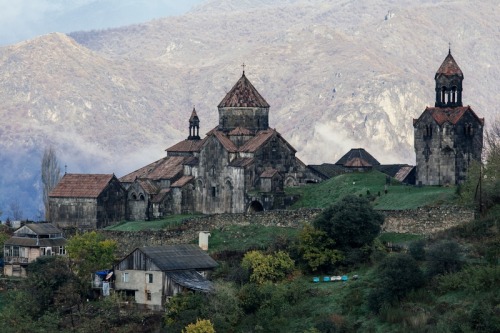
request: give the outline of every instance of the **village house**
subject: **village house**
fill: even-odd
[[[479,118],[470,106],[463,106],[462,97],[464,75],[449,51],[445,59],[435,74],[435,107],[427,107],[418,119],[413,119],[414,133],[414,147],[416,155],[416,183],[423,185],[456,185],[464,182],[470,165],[474,161],[480,162],[482,153],[484,118]]]
[[[126,200],[126,190],[113,174],[65,174],[54,189],[49,194],[49,211],[50,221],[61,228],[76,228],[82,230],[89,230],[103,228],[121,221],[125,220]]]
[[[23,226],[15,231],[13,237],[5,241],[4,246],[4,275],[9,276],[25,277],[27,265],[42,256],[66,255],[65,245],[67,240],[63,237],[62,231],[57,228],[53,225],[49,223],[31,223]]]
[[[163,310],[166,301],[171,297],[182,291],[189,290],[204,292],[212,291],[212,283],[206,279],[206,273],[219,265],[209,255],[198,246],[193,244],[180,244],[176,245],[137,248],[123,259],[114,267],[115,283],[115,291],[124,293],[126,296],[133,297],[138,306],[154,310]]]

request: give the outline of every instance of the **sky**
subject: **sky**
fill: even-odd
[[[204,0],[0,0],[0,46],[8,45],[49,33],[54,32],[66,33],[84,30],[95,30],[121,26],[148,21],[156,18],[183,14]]]

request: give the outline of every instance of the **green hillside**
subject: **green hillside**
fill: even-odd
[[[419,187],[404,185],[391,178],[391,183],[387,185],[387,193],[385,193],[386,175],[378,171],[374,170],[369,172],[355,172],[341,175],[317,184],[309,184],[300,187],[288,188],[286,190],[287,195],[299,195],[300,199],[291,208],[313,207],[318,208],[326,208],[339,199],[349,194],[366,197],[372,200],[375,208],[382,210],[396,210],[413,209],[424,206],[454,203],[455,195],[455,187],[443,187],[431,186]]]

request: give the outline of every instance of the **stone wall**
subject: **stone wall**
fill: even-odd
[[[405,233],[429,235],[458,225],[472,221],[475,215],[474,210],[456,206],[442,206],[440,207],[434,207],[420,208],[413,210],[403,210],[383,211],[385,217],[385,221],[381,231],[387,232]]]
[[[304,224],[310,222],[323,210],[319,209],[300,209],[298,210],[279,210],[262,212],[251,214],[221,214],[207,215],[187,220],[177,228],[167,230],[141,231],[135,232],[101,231],[106,237],[117,241],[120,247],[119,252],[123,255],[130,253],[135,247],[150,246],[155,246],[184,243],[190,243],[198,239],[199,231],[205,231],[220,230],[229,225],[243,225],[258,224],[266,226],[274,226],[298,228]],[[415,210],[381,211],[386,216],[382,231],[387,232],[422,234],[428,235],[470,221],[474,219],[474,211],[460,207],[440,207],[420,208]]]
[[[190,243],[198,240],[199,232],[204,231],[220,230],[229,225],[243,225],[258,224],[266,226],[274,226],[298,228],[303,224],[311,222],[322,210],[320,209],[301,209],[297,210],[279,210],[255,213],[253,214],[219,214],[207,215],[187,220],[179,227],[167,230],[156,230],[129,232],[99,230],[106,238],[118,241],[120,255],[126,255],[136,248],[146,246],[158,246],[171,244]]]

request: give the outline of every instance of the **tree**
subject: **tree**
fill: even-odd
[[[350,195],[334,204],[317,217],[313,222],[314,227],[319,230],[326,232],[329,238],[335,240],[335,247],[341,250],[345,250],[362,247],[371,244],[380,232],[381,226],[384,221],[383,215],[374,210],[370,204],[366,199]]]
[[[61,178],[61,172],[58,160],[55,152],[52,145],[44,150],[44,154],[42,159],[41,168],[41,174],[43,190],[43,199],[45,210],[45,219],[49,221],[49,194],[52,189],[54,189],[57,184]]]
[[[417,263],[412,257],[406,254],[394,254],[386,257],[375,270],[375,274],[377,281],[374,289],[368,294],[368,305],[371,310],[375,312],[379,311],[382,305],[391,303],[400,300],[410,291],[420,287],[424,284],[424,276]]]
[[[329,237],[325,231],[315,229],[310,225],[305,225],[299,235],[298,251],[302,258],[313,272],[320,270],[329,270],[334,264],[343,259],[343,255],[341,251],[335,249],[335,241]]]
[[[203,320],[197,319],[196,323],[187,325],[183,331],[181,332],[186,333],[215,333],[215,331],[213,326],[210,320]]]
[[[282,280],[288,274],[292,272],[294,268],[294,262],[287,253],[283,251],[279,251],[274,254],[265,254],[260,251],[250,251],[245,254],[241,266],[251,271],[250,280],[259,284],[270,281],[275,282]]]
[[[9,208],[13,219],[18,221],[22,219],[23,217],[23,212],[20,206],[20,204],[18,200],[14,200],[9,204]]]
[[[463,263],[462,259],[461,250],[459,244],[451,240],[443,240],[431,246],[426,253],[427,267],[427,275],[431,277],[438,275],[453,273],[459,271],[462,267]]]
[[[68,253],[68,257],[72,260],[72,267],[73,269],[81,279],[88,279],[89,275],[94,272],[102,269],[112,267],[114,260],[114,254],[117,247],[117,242],[113,240],[107,240],[100,234],[94,231],[81,234],[77,234],[69,239],[66,244],[66,249]]]

